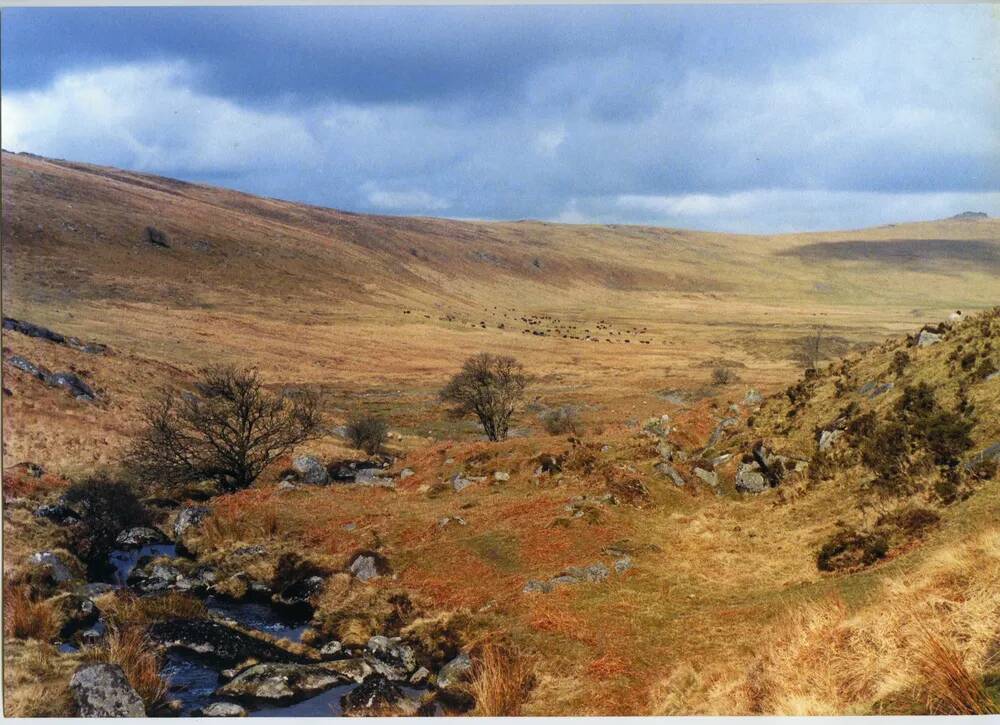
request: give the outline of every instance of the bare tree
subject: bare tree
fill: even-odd
[[[142,479],[173,485],[215,478],[224,490],[236,490],[250,486],[270,464],[299,444],[314,437],[319,429],[318,405],[314,395],[304,392],[274,395],[265,391],[256,370],[225,366],[214,366],[202,370],[192,392],[163,391],[149,403],[143,412],[144,428],[128,454],[127,463]]]
[[[475,414],[479,419],[488,438],[493,441],[504,440],[507,436],[510,420],[522,399],[530,379],[525,373],[521,364],[512,357],[481,353],[466,360],[460,372],[455,375],[441,392],[441,398],[445,401],[455,404],[454,412],[459,415]]]

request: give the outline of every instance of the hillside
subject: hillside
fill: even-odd
[[[642,228],[371,217],[309,207],[132,173],[5,153],[3,157],[3,419],[5,714],[61,716],[76,712],[69,678],[84,661],[122,662],[147,714],[197,714],[211,703],[276,715],[372,714],[349,695],[360,691],[390,714],[965,714],[996,712],[1000,671],[1000,476],[1000,309],[995,307],[1000,221],[957,219],[850,232],[757,237]],[[140,404],[164,384],[193,390],[199,366],[216,360],[257,366],[268,389],[315,392],[323,421],[320,435],[277,461],[246,490],[225,491],[213,480],[185,486],[133,480],[118,467],[140,427]],[[437,393],[464,358],[483,349],[512,354],[535,376],[510,438],[491,444],[472,422],[448,417]],[[383,415],[391,432],[379,456],[352,449],[342,426],[356,410]],[[83,518],[111,490],[109,557]],[[544,419],[568,405],[573,424],[557,434]]]
[[[359,215],[273,200],[136,173],[4,152],[3,157],[3,306],[6,315],[110,346],[114,353],[189,371],[209,361],[251,361],[274,383],[319,385],[344,398],[362,389],[397,425],[415,431],[412,410],[435,404],[436,390],[467,352],[501,349],[522,359],[539,380],[535,391],[548,401],[605,406],[596,416],[610,420],[650,415],[660,401],[654,393],[704,385],[720,361],[736,369],[745,383],[772,390],[802,366],[796,356],[820,327],[825,358],[944,317],[957,307],[967,311],[995,304],[1000,220],[978,219],[905,224],[853,232],[757,237],[638,227],[561,225],[535,222],[485,223]],[[130,399],[147,392],[95,370],[96,383]],[[169,248],[150,243],[147,226],[166,234]],[[65,439],[71,456],[82,451]]]

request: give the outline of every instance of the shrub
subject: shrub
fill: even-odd
[[[719,387],[727,385],[735,381],[736,377],[735,373],[729,368],[720,366],[713,369],[712,374],[712,384]]]
[[[868,566],[885,556],[889,548],[888,540],[882,533],[863,533],[850,529],[845,529],[836,533],[822,546],[817,554],[817,567],[822,571],[833,571]]]
[[[376,416],[363,414],[356,414],[347,423],[347,436],[353,447],[360,449],[371,455],[376,455],[381,449],[388,434],[388,425],[384,420]]]
[[[88,569],[95,574],[103,573],[107,565],[106,557],[114,547],[117,535],[122,531],[132,527],[146,525],[150,522],[148,513],[129,484],[114,480],[102,473],[73,484],[67,490],[64,496],[66,503],[74,508],[80,516],[80,521],[76,528],[78,535],[78,555],[88,563]]]
[[[899,350],[894,353],[891,365],[891,370],[896,377],[900,377],[911,362],[910,355],[905,351]]]
[[[900,510],[884,515],[876,522],[876,526],[888,535],[899,534],[906,542],[922,537],[928,529],[940,522],[940,516],[932,510],[920,507],[911,506]]]
[[[441,399],[454,404],[453,413],[460,416],[474,414],[479,420],[488,438],[492,441],[504,440],[507,436],[510,421],[521,402],[530,379],[525,373],[521,364],[512,357],[481,353],[466,360],[460,372],[455,375],[441,392]]]
[[[144,430],[135,442],[128,456],[129,465],[142,479],[176,485],[214,478],[224,490],[237,490],[251,485],[268,465],[317,433],[319,426],[318,404],[314,395],[305,393],[274,395],[266,392],[256,370],[217,365],[201,371],[193,392],[177,393],[166,389],[143,410]]]
[[[973,443],[970,434],[973,427],[973,422],[957,414],[946,411],[940,411],[921,420],[922,435],[928,448],[933,455],[935,462],[941,465],[953,465],[957,462],[960,455],[972,447]]]
[[[578,411],[574,406],[565,405],[544,412],[540,417],[544,428],[551,435],[560,435],[568,433],[578,434],[580,425]]]

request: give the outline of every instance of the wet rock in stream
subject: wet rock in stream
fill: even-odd
[[[372,671],[368,664],[360,658],[312,664],[281,663],[269,662],[255,665],[243,670],[218,690],[218,695],[242,700],[257,701],[290,702],[307,698],[341,684],[362,682]]]
[[[268,662],[285,663],[295,662],[300,658],[277,646],[239,631],[220,623],[207,620],[185,619],[172,619],[153,623],[149,628],[150,638],[170,649],[186,650],[225,667],[232,667],[249,659]]]

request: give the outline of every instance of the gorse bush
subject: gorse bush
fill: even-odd
[[[730,384],[736,380],[736,374],[728,367],[721,366],[713,369],[711,381],[713,385],[720,387]]]
[[[380,451],[387,437],[388,431],[388,424],[382,419],[374,415],[356,414],[347,422],[347,436],[353,447],[364,451],[370,455],[374,455]]]

